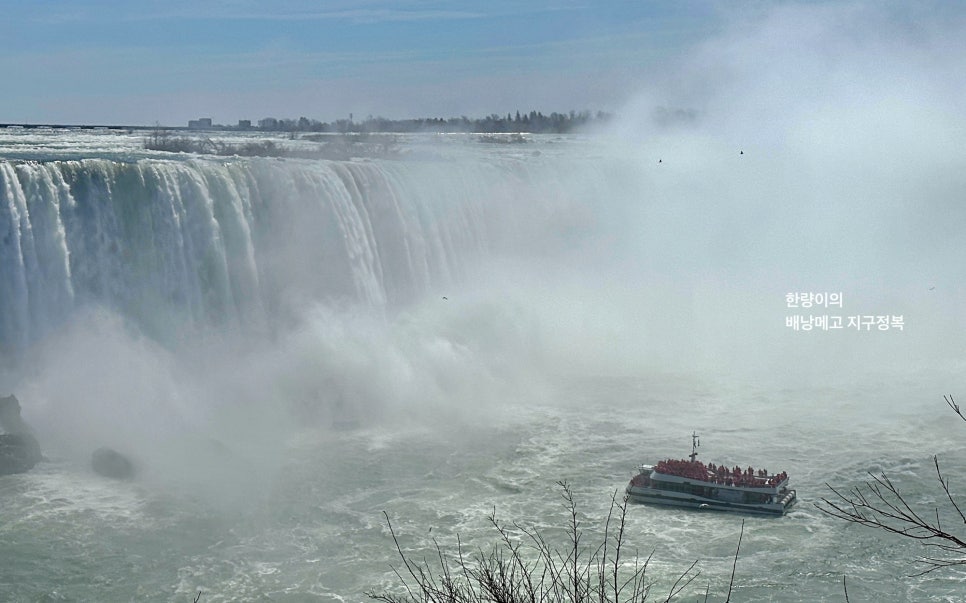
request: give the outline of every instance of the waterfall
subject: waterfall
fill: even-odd
[[[483,257],[525,249],[542,230],[574,229],[579,218],[577,195],[579,164],[496,157],[483,161],[424,160],[335,162],[266,159],[116,160],[102,158],[43,162],[0,162],[0,350],[17,352],[64,324],[76,309],[92,306],[109,308],[157,340],[201,329],[272,329],[307,303],[357,304],[379,311],[399,307],[431,291],[446,287],[467,277],[467,270]]]

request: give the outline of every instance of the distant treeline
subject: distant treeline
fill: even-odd
[[[610,120],[613,114],[600,111],[593,113],[586,111],[544,114],[538,111],[502,115],[494,114],[481,118],[471,118],[464,116],[456,118],[423,118],[396,120],[370,116],[362,121],[353,121],[352,116],[329,123],[302,117],[294,119],[264,118],[255,126],[246,121],[236,126],[210,126],[214,129],[275,131],[288,132],[319,132],[352,133],[382,132],[391,133],[434,132],[454,133],[463,132],[488,133],[564,133],[576,130],[593,123],[601,123]]]

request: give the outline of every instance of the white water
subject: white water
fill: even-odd
[[[472,137],[406,139],[401,159],[341,162],[160,156],[139,151],[137,135],[16,132],[0,136],[0,237],[0,341],[5,357],[0,393],[16,392],[50,459],[26,475],[0,477],[0,591],[10,600],[189,600],[201,589],[205,600],[362,601],[366,589],[393,588],[394,553],[381,511],[389,512],[409,551],[430,555],[433,538],[487,547],[496,540],[484,521],[488,512],[556,533],[565,516],[555,480],[572,483],[591,530],[639,462],[686,454],[692,429],[704,434],[704,460],[788,470],[802,498],[798,509],[782,520],[748,519],[736,579],[741,600],[843,600],[840,577],[847,574],[851,600],[941,600],[961,592],[961,572],[914,579],[915,544],[851,526],[819,513],[811,504],[827,494],[825,482],[848,488],[884,469],[926,507],[941,495],[930,478],[931,454],[940,452],[954,480],[963,481],[961,430],[941,398],[959,386],[962,273],[956,241],[924,234],[948,231],[948,205],[960,176],[939,169],[885,174],[874,168],[800,162],[798,152],[770,154],[670,136],[642,142],[550,137],[519,145],[480,144]],[[696,558],[703,573],[690,597],[726,591],[740,519],[634,506],[628,527],[632,545],[653,557],[660,590]],[[785,326],[789,291],[843,291],[844,307],[826,313],[904,315],[904,331],[797,332]],[[143,469],[135,483],[108,482],[88,470],[89,451],[107,444],[131,454]],[[817,196],[815,181],[831,184]]]
[[[512,156],[481,162],[426,160],[409,162],[344,162],[280,160],[141,160],[126,162],[100,158],[50,162],[2,163],[3,230],[6,234],[2,280],[4,319],[0,326],[0,339],[17,351],[42,338],[79,307],[95,304],[120,312],[156,337],[170,337],[170,330],[233,326],[249,331],[300,313],[304,305],[320,302],[358,304],[374,310],[396,308],[422,294],[457,283],[477,257],[543,243],[541,225],[551,213],[564,225],[574,220],[571,195],[577,179],[597,176],[601,165],[578,166],[573,162],[523,162]]]

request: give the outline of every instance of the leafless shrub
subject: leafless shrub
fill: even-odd
[[[966,535],[956,533],[941,521],[939,506],[926,510],[914,508],[887,475],[869,473],[870,481],[844,492],[826,484],[834,495],[815,504],[822,511],[832,516],[853,523],[882,530],[921,542],[940,555],[927,555],[917,561],[926,567],[915,575],[920,576],[942,568],[966,565]],[[958,517],[955,524],[966,523],[966,517],[950,490],[948,478],[943,475],[938,458],[934,455],[933,462],[938,480],[948,503],[944,511]],[[943,397],[947,404],[959,417],[966,421],[966,417],[951,395]]]
[[[405,552],[387,514],[387,523],[402,565],[393,569],[402,586],[400,594],[368,591],[366,596],[384,603],[542,603],[565,601],[577,603],[635,603],[647,601],[655,584],[647,574],[651,554],[642,560],[638,554],[628,557],[625,530],[628,505],[626,498],[619,500],[615,491],[604,525],[603,541],[595,546],[587,546],[571,488],[565,482],[559,482],[568,513],[567,544],[564,549],[555,549],[538,530],[515,523],[505,525],[492,514],[487,518],[498,535],[498,543],[488,552],[481,550],[468,555],[458,537],[455,554],[447,553],[434,538],[434,560],[416,560]],[[695,561],[678,576],[662,600],[667,603],[679,596],[699,575]]]

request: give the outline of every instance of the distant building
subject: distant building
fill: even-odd
[[[247,130],[252,128],[252,124],[251,120],[239,120],[237,125],[238,129]]]
[[[265,130],[271,131],[278,130],[279,126],[279,119],[270,117],[259,120],[258,125],[260,129]]]
[[[212,128],[212,118],[200,118],[197,120],[190,120],[188,123],[188,129],[208,129]]]

